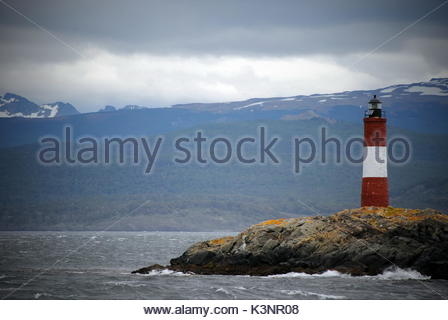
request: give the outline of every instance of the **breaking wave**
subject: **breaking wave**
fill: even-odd
[[[397,268],[390,269],[386,269],[382,274],[376,276],[369,276],[371,277],[376,278],[382,280],[428,280],[432,278],[429,276],[424,275],[419,272],[415,270],[409,269],[402,269],[397,267]]]
[[[153,270],[146,274],[140,274],[143,276],[147,276],[151,277],[156,276],[189,276],[193,274],[194,273],[185,273],[171,270],[167,269],[164,269],[160,270]]]
[[[423,275],[419,272],[415,270],[409,269],[402,269],[398,267],[385,269],[382,274],[371,276],[353,276],[349,274],[342,273],[334,270],[328,270],[320,274],[312,274],[292,272],[290,273],[274,275],[266,276],[269,278],[324,278],[328,277],[351,278],[371,279],[378,280],[428,280],[432,277]]]
[[[341,296],[324,294],[316,293],[307,291],[299,290],[280,290],[280,292],[289,295],[295,295],[306,296],[317,297],[317,298],[322,300],[335,299],[346,299],[346,297],[345,296]]]
[[[43,292],[44,293],[37,292],[39,293],[35,293],[34,295],[34,299],[39,299],[41,297],[47,297],[51,296],[51,294]]]

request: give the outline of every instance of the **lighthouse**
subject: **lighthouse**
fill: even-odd
[[[386,122],[385,113],[382,109],[381,102],[375,95],[369,102],[369,108],[366,112],[364,118],[364,148],[363,171],[362,181],[361,204],[362,207],[366,206],[387,207],[389,204],[388,185],[387,166],[387,152],[386,129]]]

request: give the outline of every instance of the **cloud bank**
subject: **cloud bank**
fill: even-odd
[[[448,50],[447,30],[448,6],[443,7],[374,53],[367,55],[371,50],[438,5],[442,1],[399,1],[392,3],[380,1],[373,6],[366,2],[352,1],[140,1],[125,2],[97,1],[93,3],[83,1],[41,1],[37,2],[9,1],[8,3],[76,50],[71,50],[8,8],[0,5],[0,91],[16,92],[42,103],[57,100],[66,100],[76,105],[81,111],[94,111],[106,104],[121,106],[125,104],[138,104],[150,106],[168,106],[176,103],[226,101],[256,97],[286,96],[380,87],[400,82],[420,81],[448,75],[448,63],[445,57]]]

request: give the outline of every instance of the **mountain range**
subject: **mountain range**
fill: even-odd
[[[127,111],[142,112],[138,116],[146,115],[152,118],[151,111],[158,115],[165,113],[170,116],[177,113],[169,110],[184,110],[196,113],[201,113],[201,117],[211,118],[215,121],[229,121],[255,119],[272,119],[295,120],[319,118],[330,122],[339,121],[358,123],[360,114],[366,107],[367,103],[372,96],[376,95],[381,99],[388,118],[395,126],[408,129],[431,133],[447,133],[446,118],[448,114],[448,78],[434,78],[429,81],[407,84],[400,84],[372,90],[361,90],[327,94],[300,95],[288,97],[256,98],[240,101],[216,103],[199,103],[177,104],[167,108],[148,107],[130,104],[120,108],[108,105],[98,110],[105,118],[114,118],[110,113],[118,112],[117,117]],[[0,118],[56,118],[64,116],[64,121],[79,121],[79,118],[70,118],[80,114],[72,104],[59,102],[38,105],[18,95],[7,93],[0,100]],[[183,119],[178,119],[169,124],[174,129],[178,129]],[[82,114],[85,119],[92,117],[92,113]]]
[[[401,106],[412,106],[431,103],[437,104],[446,104],[448,96],[448,78],[434,78],[429,81],[407,84],[400,84],[372,90],[363,90],[347,91],[336,93],[324,94],[301,95],[286,97],[256,98],[240,101],[213,103],[193,103],[172,105],[171,108],[182,108],[191,110],[227,113],[242,110],[256,111],[289,110],[312,110],[320,114],[328,113],[330,109],[336,106],[365,106],[370,96],[376,95],[382,100],[385,106],[393,106],[397,108]],[[80,113],[71,104],[59,102],[45,104],[40,106],[16,94],[6,93],[2,98],[0,95],[0,117],[52,118],[59,116],[71,115]],[[108,104],[98,112],[111,112],[119,110],[139,110],[149,108],[144,106],[134,105],[129,105],[119,108]]]

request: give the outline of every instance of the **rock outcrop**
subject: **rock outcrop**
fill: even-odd
[[[134,273],[146,273],[156,269],[166,268],[177,271],[205,274],[263,275],[293,272],[320,273],[327,270],[335,270],[353,275],[373,275],[382,273],[385,269],[393,265],[403,268],[411,268],[434,278],[448,279],[448,215],[429,209],[424,210],[365,207],[360,209],[345,210],[329,216],[324,216],[271,220],[254,225],[238,235],[201,242],[193,245],[179,257],[171,260],[169,266],[154,265],[134,271]]]

